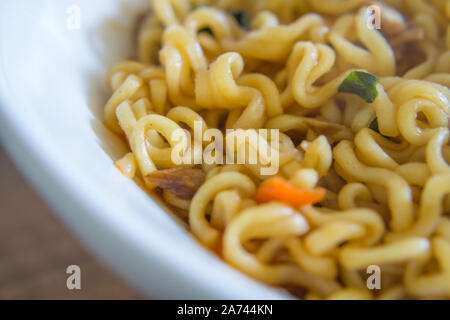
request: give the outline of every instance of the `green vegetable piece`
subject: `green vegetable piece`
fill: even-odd
[[[379,78],[371,74],[359,71],[354,71],[349,74],[338,88],[338,92],[342,93],[346,93],[355,94],[359,96],[367,102],[372,103],[377,99],[378,93],[376,86],[379,82]]]

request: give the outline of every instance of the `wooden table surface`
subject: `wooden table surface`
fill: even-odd
[[[113,275],[85,250],[58,219],[56,214],[48,207],[30,187],[17,171],[0,146],[0,299],[139,299],[139,295]],[[66,267],[74,264],[80,266],[82,277],[81,290],[68,290],[66,284],[67,276]]]

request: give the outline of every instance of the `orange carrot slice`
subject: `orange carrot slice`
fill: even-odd
[[[274,177],[263,182],[256,192],[255,199],[258,204],[276,201],[283,202],[295,207],[315,204],[321,201],[325,194],[325,190],[320,188],[309,190],[296,188],[295,186],[285,179],[280,177]]]

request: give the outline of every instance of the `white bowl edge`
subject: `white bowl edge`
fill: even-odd
[[[33,83],[20,68],[20,64],[31,66],[34,61],[28,63],[20,59],[33,52],[18,53],[15,61],[6,59],[12,56],[10,51],[18,49],[21,44],[17,39],[25,41],[30,25],[25,28],[20,28],[19,21],[24,21],[22,13],[28,9],[40,11],[35,1],[15,1],[11,0],[0,3],[0,49],[0,81],[0,133],[2,142],[15,162],[41,195],[56,209],[62,219],[88,248],[148,297],[158,298],[191,299],[275,299],[290,298],[285,292],[260,284],[229,267],[209,253],[186,234],[179,233],[175,239],[170,228],[180,228],[172,221],[173,226],[167,226],[165,221],[159,224],[146,218],[143,213],[134,211],[133,203],[127,206],[127,198],[103,189],[101,184],[88,174],[85,167],[73,159],[71,154],[60,150],[61,143],[55,135],[61,129],[38,115],[38,111],[27,100],[38,94],[26,86],[28,80],[32,88]],[[20,97],[17,93],[17,81],[9,82],[15,67],[22,72],[26,97]],[[111,168],[112,181],[118,181],[125,190],[137,190],[138,188],[121,180]],[[153,202],[146,204],[153,214],[158,216],[166,213]],[[53,5],[59,9],[69,5],[70,1],[45,1],[45,5]],[[107,5],[105,0],[99,0],[95,6]],[[86,6],[93,1],[77,1]],[[45,59],[45,47],[39,57]],[[8,30],[15,30],[16,34],[11,34]],[[139,196],[139,201],[143,200],[144,194]],[[49,19],[48,13],[42,13]],[[77,132],[81,137],[84,132]],[[99,146],[98,152],[103,152]],[[8,28],[1,27],[9,24]],[[118,0],[114,3],[124,2]]]

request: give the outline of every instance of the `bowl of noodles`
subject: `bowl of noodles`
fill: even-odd
[[[442,0],[304,0],[298,1],[276,0],[201,0],[105,1],[71,3],[65,1],[36,4],[26,10],[17,3],[3,22],[17,28],[20,38],[0,28],[0,81],[2,140],[19,165],[89,248],[148,296],[163,298],[271,299],[291,298],[344,300],[450,299],[450,157],[449,134],[450,94],[450,2]]]

